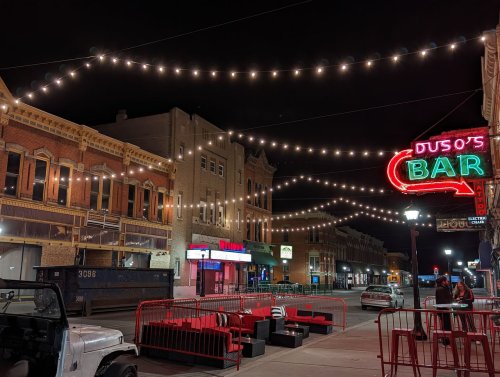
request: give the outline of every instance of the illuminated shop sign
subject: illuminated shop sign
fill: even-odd
[[[251,262],[251,254],[244,253],[232,252],[217,250],[211,250],[211,259],[224,260],[230,261],[245,262]]]
[[[387,168],[387,175],[392,185],[404,193],[417,194],[421,193],[453,191],[455,196],[477,196],[476,191],[465,181],[477,181],[486,179],[491,176],[488,128],[484,127],[471,129],[447,132],[425,141],[419,141],[412,143],[412,149],[408,149],[398,152],[390,161]]]
[[[209,250],[189,249],[186,252],[186,259],[209,259]]]
[[[292,246],[285,245],[281,245],[280,248],[280,258],[283,259],[292,259],[293,254],[293,250]]]
[[[219,246],[221,250],[228,251],[245,252],[245,248],[243,244],[244,243],[237,243],[229,242],[222,240],[219,241]]]

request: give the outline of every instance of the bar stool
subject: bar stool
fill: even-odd
[[[394,373],[397,373],[398,362],[399,340],[400,337],[406,337],[408,346],[409,355],[413,370],[414,376],[417,376],[417,370],[420,377],[420,372],[418,364],[418,360],[417,349],[414,335],[412,329],[395,328],[392,331],[391,363],[391,376],[393,376],[393,367],[394,369]]]
[[[453,361],[455,369],[458,370],[460,367],[458,352],[456,342],[456,337],[459,336],[458,332],[453,331],[441,330],[436,330],[433,332],[432,347],[432,359],[433,377],[436,377],[437,373],[437,365],[439,350],[439,340],[444,339],[448,339],[451,349],[453,357]],[[461,375],[460,371],[457,371],[457,375],[460,376]]]
[[[464,351],[465,353],[464,357],[467,370],[465,373],[466,377],[470,377],[470,370],[471,348],[471,343],[474,342],[479,341],[483,348],[485,362],[487,367],[488,373],[490,377],[494,377],[495,374],[492,357],[490,352],[490,348],[488,343],[488,339],[486,334],[478,332],[467,332],[466,334]]]

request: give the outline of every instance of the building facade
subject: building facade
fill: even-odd
[[[235,250],[224,249],[221,245],[232,245],[239,249],[244,238],[245,231],[244,222],[244,178],[245,158],[243,146],[230,140],[227,133],[197,115],[189,115],[176,107],[167,113],[129,119],[124,111],[119,112],[114,123],[96,126],[99,131],[127,142],[134,143],[149,151],[174,161],[176,170],[175,185],[172,195],[174,202],[171,265],[175,272],[174,296],[188,296],[200,293],[203,278],[205,294],[226,292],[236,285],[243,275],[246,262],[240,260],[239,255],[227,253]],[[199,250],[206,250],[205,254]]]
[[[304,284],[319,284],[334,288],[349,288],[349,286],[365,286],[372,283],[379,284],[384,282],[385,260],[383,242],[346,226],[340,227],[332,226],[336,220],[334,216],[321,212],[300,215],[280,220],[275,220],[283,216],[275,214],[273,237],[273,243],[279,251],[284,246],[292,246],[293,257],[289,260],[281,258],[279,268],[275,270],[275,276],[278,275],[278,280],[288,280]],[[326,226],[316,226],[312,228],[312,224],[331,224]]]
[[[387,266],[388,267],[387,274],[387,283],[396,283],[400,286],[406,286],[410,285],[410,281],[411,273],[410,274],[411,267],[408,255],[406,253],[398,252],[386,252]]]
[[[481,61],[483,88],[482,116],[487,120],[489,126],[493,176],[492,184],[487,186],[488,219],[486,232],[481,235],[482,240],[480,248],[480,265],[485,275],[484,283],[489,293],[500,296],[500,136],[500,46],[500,24],[496,29],[485,33],[485,54]]]
[[[75,265],[102,266],[169,267],[172,232],[172,214],[174,166],[165,159],[132,145],[101,134],[92,128],[76,124],[22,103],[17,103],[0,78],[0,181],[4,184],[0,196],[0,278],[35,280],[34,266]]]
[[[247,267],[246,276],[244,276],[245,284],[252,286],[256,286],[260,283],[272,283],[274,268],[278,263],[275,257],[273,257],[272,243],[272,187],[273,177],[276,170],[269,162],[264,151],[260,150],[256,152],[248,149],[246,153],[244,174],[245,188],[244,223],[245,228],[244,237],[245,248],[252,254],[252,262]]]

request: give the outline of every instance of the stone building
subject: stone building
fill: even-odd
[[[245,230],[243,225],[244,211],[244,180],[245,158],[243,146],[230,140],[230,135],[196,114],[190,115],[175,107],[167,113],[129,119],[124,111],[118,112],[115,123],[95,126],[100,132],[140,146],[149,151],[174,161],[176,169],[175,184],[172,195],[174,199],[173,228],[173,237],[171,255],[171,264],[175,271],[174,295],[179,296],[200,294],[202,273],[205,278],[205,293],[220,293],[229,291],[243,276],[244,256],[231,253],[220,245],[232,245],[236,248],[242,248]]]
[[[332,224],[337,220],[334,216],[322,212],[318,212],[279,219],[281,214],[274,214],[273,242],[278,251],[284,246],[291,246],[293,255],[291,260],[281,258],[279,267],[274,269],[278,280],[288,280],[304,284],[319,284],[331,287],[346,288],[350,286],[364,286],[371,283],[383,283],[385,278],[383,272],[386,269],[383,242],[346,226],[336,227]],[[314,224],[316,228],[311,228]]]
[[[172,225],[173,164],[166,159],[129,144],[101,134],[94,129],[68,121],[23,103],[17,103],[0,78],[0,181],[4,185],[0,195],[0,278],[35,279],[33,266],[69,265],[80,264],[95,266],[169,267]]]
[[[248,265],[247,275],[244,279],[248,285],[258,285],[259,282],[270,283],[273,281],[273,269],[278,263],[275,257],[273,257],[271,232],[272,228],[272,187],[273,177],[276,170],[269,162],[264,151],[260,150],[256,152],[249,149],[246,152],[245,167],[244,171],[245,189],[244,221],[245,231],[243,236],[246,249],[252,253],[252,263]]]
[[[482,116],[487,120],[490,134],[490,140],[493,174],[492,184],[487,186],[488,217],[487,232],[481,235],[482,240],[479,252],[480,268],[485,274],[485,286],[490,293],[500,296],[500,88],[500,24],[495,29],[484,34],[485,53],[481,61],[483,88]]]

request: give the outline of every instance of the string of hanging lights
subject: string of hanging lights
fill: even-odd
[[[70,69],[66,73],[59,75],[53,80],[42,85],[38,88],[28,92],[15,99],[15,103],[26,100],[34,100],[39,93],[48,94],[54,88],[62,88],[68,79],[76,79],[83,70],[90,70],[97,66],[107,63],[117,67],[123,67],[127,69],[139,68],[142,72],[155,72],[161,76],[170,76],[178,77],[189,76],[195,79],[205,76],[213,80],[224,77],[234,80],[241,78],[246,78],[252,81],[262,77],[267,77],[273,80],[286,76],[296,79],[306,74],[310,74],[317,77],[324,77],[329,72],[346,73],[354,67],[361,66],[369,70],[373,70],[375,66],[383,62],[389,62],[396,65],[408,56],[416,56],[421,59],[427,59],[431,52],[439,50],[446,50],[453,52],[467,42],[477,40],[482,42],[486,41],[486,35],[468,38],[460,38],[455,41],[439,45],[432,43],[427,47],[413,51],[405,51],[395,54],[357,61],[348,61],[339,63],[318,66],[292,67],[281,69],[224,70],[218,69],[194,68],[188,68],[180,66],[168,66],[161,64],[155,64],[121,57],[117,55],[104,53],[93,56],[83,64],[74,69]]]

